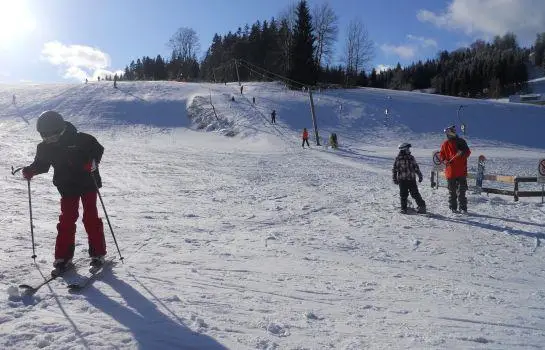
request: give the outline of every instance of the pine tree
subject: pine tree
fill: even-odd
[[[297,21],[294,30],[293,46],[291,54],[291,62],[290,79],[306,84],[315,85],[317,78],[317,72],[318,72],[314,58],[314,43],[315,39],[313,35],[311,16],[309,10],[306,0],[301,0],[297,7]]]

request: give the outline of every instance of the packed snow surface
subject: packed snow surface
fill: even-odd
[[[322,146],[316,145],[307,92],[288,90],[279,83],[245,83],[243,96],[237,84],[195,84],[171,82],[119,82],[116,90],[109,81],[75,85],[0,85],[1,208],[0,303],[0,349],[415,349],[536,349],[545,347],[545,209],[541,198],[522,198],[517,203],[509,196],[469,193],[469,216],[449,213],[446,188],[430,189],[431,156],[444,140],[442,130],[450,124],[465,125],[465,137],[471,149],[470,170],[475,170],[479,154],[487,157],[486,174],[537,176],[538,161],[545,156],[545,108],[375,89],[314,91],[313,97]],[[33,178],[31,188],[36,262],[32,258],[27,182],[9,170],[31,163],[40,139],[34,127],[40,111],[56,109],[81,131],[93,134],[106,148],[100,167],[104,185],[101,192],[123,260],[122,264],[110,230],[105,224],[109,255],[118,256],[117,262],[81,293],[70,293],[65,285],[85,273],[86,267],[46,285],[31,296],[18,289],[20,283],[39,284],[51,272],[60,198],[51,182],[52,172]],[[399,215],[399,193],[390,176],[398,143],[409,142],[426,178],[418,185],[432,215]],[[87,239],[79,221],[75,258],[87,260]],[[301,131],[306,126],[312,136],[310,149],[301,147]],[[330,133],[337,132],[340,148],[335,150],[324,146]],[[521,190],[541,190],[540,184],[521,184]],[[270,112],[275,109],[277,125],[270,124]],[[485,186],[499,186],[485,180]]]

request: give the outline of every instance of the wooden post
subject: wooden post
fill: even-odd
[[[519,182],[517,178],[515,176],[514,193],[514,201],[518,201],[519,199],[518,194],[519,186]]]
[[[317,146],[321,146],[320,145],[318,130],[317,123],[315,114],[315,110],[313,101],[312,92],[310,88],[311,87],[308,88],[310,103],[312,120],[313,122],[313,126],[315,134],[316,142]]]

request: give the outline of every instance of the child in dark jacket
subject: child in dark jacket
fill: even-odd
[[[418,213],[426,213],[426,205],[419,192],[417,183],[416,182],[416,176],[418,176],[418,181],[422,183],[423,176],[415,159],[410,152],[411,143],[403,143],[398,146],[399,153],[395,160],[392,171],[393,182],[399,186],[401,206],[401,213],[407,213],[407,203],[409,192],[416,202]]]
[[[104,149],[94,137],[86,133],[78,132],[74,125],[64,120],[60,114],[54,111],[46,111],[39,116],[37,123],[37,130],[40,134],[43,141],[38,144],[34,162],[22,170],[23,177],[30,181],[33,176],[48,172],[51,166],[54,168],[53,183],[57,188],[61,196],[61,212],[57,226],[57,235],[55,249],[54,274],[66,269],[74,256],[76,224],[80,199],[83,207],[83,223],[88,236],[89,252],[91,259],[91,267],[100,267],[104,262],[106,247],[102,220],[98,217],[97,203],[97,188],[101,188],[101,180],[97,165],[101,160]]]

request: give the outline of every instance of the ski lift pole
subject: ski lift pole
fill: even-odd
[[[238,62],[235,58],[234,62],[235,64],[236,73],[239,86],[241,85],[240,77],[239,72],[238,66]]]
[[[314,105],[313,101],[312,92],[310,87],[308,87],[309,97],[310,101],[311,113],[316,141],[317,146],[320,146],[317,123],[316,118]]]

